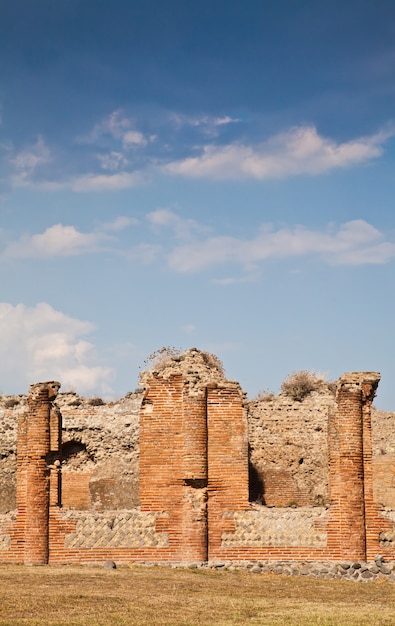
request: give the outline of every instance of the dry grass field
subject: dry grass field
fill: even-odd
[[[69,566],[48,567],[0,566],[0,625],[59,626],[114,625],[165,626],[245,625],[298,626],[360,626],[367,625],[382,626],[395,624],[395,585],[388,583],[359,583],[337,580],[316,580],[311,578],[278,576],[237,571],[224,571],[131,566],[108,571],[102,568]]]

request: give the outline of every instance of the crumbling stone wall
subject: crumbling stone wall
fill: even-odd
[[[16,480],[17,458],[17,424],[19,415],[26,410],[27,402],[26,396],[6,396],[0,398],[0,515],[16,509]]]
[[[84,399],[74,393],[59,394],[58,402],[63,418],[62,468],[63,482],[62,505],[79,510],[93,510],[98,511],[133,508],[138,505],[139,414],[142,394],[136,393],[130,394],[116,402],[102,403],[98,400]]]
[[[107,428],[111,407],[90,402],[88,411],[81,410],[82,402],[73,394],[62,394],[60,404],[69,417],[60,446],[61,415],[54,402],[58,383],[32,385],[25,412],[8,406],[18,416],[18,512],[0,514],[0,561],[35,563],[93,562],[106,559],[167,561],[221,559],[363,560],[379,553],[395,558],[395,512],[377,500],[372,455],[383,443],[381,435],[371,436],[371,406],[380,376],[373,372],[343,374],[337,384],[336,398],[326,393],[312,395],[295,409],[285,398],[272,400],[272,411],[255,403],[250,419],[250,460],[248,450],[245,396],[237,383],[226,380],[219,365],[194,348],[142,376],[144,392],[140,415],[140,500],[131,498],[137,468],[124,489],[130,493],[123,496],[115,478],[120,466],[103,471],[101,489],[92,488],[97,457],[106,469],[107,452],[102,450],[104,439],[112,434]],[[287,498],[300,498],[286,507],[249,503],[249,475],[263,476],[262,498],[270,498],[270,481],[284,491]],[[118,413],[121,450],[137,463],[138,446],[123,436],[126,424],[137,424],[138,396],[127,397]],[[264,456],[258,454],[260,442],[273,451],[275,439],[268,436],[274,429],[290,450],[283,475],[267,473]],[[319,502],[310,482],[304,492],[298,485],[300,467],[306,464],[308,475],[314,471],[311,464],[313,446],[320,447],[323,471],[318,495],[327,499]],[[263,427],[273,419],[273,405],[290,419],[274,428]],[[299,425],[301,446],[294,437],[292,423]],[[100,430],[94,412],[101,410]],[[60,470],[63,452],[62,481]]]
[[[78,510],[90,510],[99,511],[136,507],[138,502],[139,413],[142,393],[132,393],[117,401],[104,403],[97,399],[88,399],[69,392],[58,394],[56,402],[62,414],[63,419],[62,436],[62,497],[63,505]],[[16,510],[16,478],[17,432],[18,419],[28,411],[27,395],[0,397],[0,514]]]
[[[335,398],[326,385],[321,390],[313,392],[301,402],[292,400],[289,396],[282,394],[275,396],[269,395],[264,399],[249,402],[248,407],[249,439],[251,467],[251,498],[270,506],[304,506],[323,505],[329,503],[328,442],[328,417],[329,409],[335,407]]]
[[[258,401],[250,401],[247,406],[251,468],[251,499],[270,506],[302,506],[327,504],[329,500],[328,489],[328,463],[327,446],[328,412],[335,402],[334,395],[324,388],[318,392],[314,392],[301,402],[296,402],[282,394]],[[138,505],[139,414],[142,393],[134,393],[114,402],[92,405],[92,400],[75,394],[60,392],[57,399],[63,418],[63,503],[77,510],[111,510],[119,508],[132,508]],[[373,479],[375,499],[381,506],[390,510],[395,509],[395,413],[380,411],[372,408],[372,425]],[[18,416],[27,410],[27,395],[0,397],[0,514],[16,510],[16,445]]]

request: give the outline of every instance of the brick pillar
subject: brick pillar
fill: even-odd
[[[222,534],[233,530],[233,512],[248,509],[249,505],[249,477],[247,420],[244,405],[244,395],[237,383],[229,382],[223,385],[209,385],[207,402],[208,426],[208,493],[209,559],[224,558],[225,554],[221,552]]]
[[[381,552],[380,543],[380,532],[388,528],[392,528],[392,523],[379,517],[379,508],[373,497],[373,473],[372,450],[371,406],[374,399],[381,374],[373,373],[366,374],[361,384],[362,388],[362,412],[363,434],[363,448],[364,482],[365,518],[366,538],[366,560],[373,560],[376,555]]]
[[[15,526],[17,545],[20,550],[23,547],[25,534],[26,512],[26,484],[27,462],[27,431],[28,417],[27,413],[23,413],[18,416],[17,437],[17,459],[16,482],[16,504],[18,512],[16,526]]]
[[[50,495],[49,472],[48,466],[51,439],[50,434],[50,422],[52,401],[56,397],[60,384],[56,382],[40,383],[31,386],[28,398],[28,409],[25,454],[25,511],[26,515],[24,537],[24,563],[28,565],[42,565],[48,563],[49,549],[49,511]]]
[[[207,459],[206,404],[205,388],[196,389],[194,393],[190,393],[183,375],[178,374],[165,378],[155,373],[145,381],[146,390],[140,414],[140,506],[143,511],[163,512],[169,518],[160,520],[160,529],[169,535],[169,559],[176,560],[204,561],[207,557]]]
[[[380,378],[380,374],[369,372],[343,374],[339,379],[337,389],[337,409],[330,414],[329,427],[329,445],[331,516],[329,528],[328,546],[336,558],[351,559],[366,559],[365,480],[371,481],[371,450],[364,461],[364,452],[368,447],[370,432],[364,424],[364,419],[370,422],[370,404],[369,406],[369,418],[364,407],[368,397],[373,398]]]
[[[50,466],[50,507],[60,507],[62,503],[62,486],[61,463],[62,430],[62,416],[60,410],[56,405],[52,405],[50,413],[50,442],[51,460],[52,462]]]
[[[184,560],[206,561],[208,557],[207,534],[207,418],[206,389],[202,388],[194,391],[193,395],[184,387],[183,400],[183,519],[182,524],[183,530]]]

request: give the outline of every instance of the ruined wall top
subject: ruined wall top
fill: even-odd
[[[140,385],[146,388],[149,386],[149,380],[153,377],[167,379],[177,375],[182,375],[186,389],[190,395],[199,395],[204,388],[208,386],[228,386],[237,387],[242,395],[243,393],[239,384],[226,378],[221,361],[214,355],[210,353],[198,350],[197,348],[192,348],[182,353],[154,362],[152,369],[142,372],[140,376]]]
[[[48,393],[48,400],[51,401],[55,400],[59,391],[61,384],[57,381],[49,381],[37,383],[30,385],[29,392],[28,401],[33,402],[37,400],[41,395]]]
[[[376,372],[347,372],[338,378],[337,387],[337,392],[342,391],[349,391],[351,392],[362,391],[364,401],[365,400],[373,400],[381,377],[380,373]]]

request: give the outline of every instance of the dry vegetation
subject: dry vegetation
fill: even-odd
[[[69,566],[28,568],[21,566],[0,566],[0,625],[61,626],[111,625],[166,626],[246,625],[297,626],[389,626],[395,624],[395,586],[390,583],[358,583],[337,580],[329,581],[262,574],[258,575],[243,571],[224,571],[134,566],[108,570],[102,568]]]
[[[290,397],[295,401],[301,401],[311,393],[320,389],[324,384],[324,378],[312,372],[301,370],[303,371],[294,372],[288,376],[281,386],[281,391]]]

